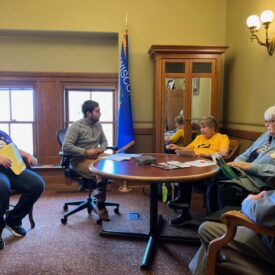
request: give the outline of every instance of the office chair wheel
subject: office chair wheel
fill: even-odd
[[[97,219],[96,222],[97,225],[102,225],[102,220],[101,219]]]
[[[64,204],[63,209],[66,213],[68,210],[68,206]]]
[[[67,217],[66,219],[65,217],[61,219],[61,223],[65,225],[67,222]]]
[[[119,208],[117,207],[115,208],[114,209],[114,213],[118,214],[119,212]]]

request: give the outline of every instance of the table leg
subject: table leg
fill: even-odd
[[[197,243],[195,244],[201,243],[197,237],[183,237],[169,236],[161,235],[162,230],[164,221],[161,215],[158,215],[158,183],[150,183],[150,209],[149,230],[149,234],[120,231],[102,230],[100,232],[100,236],[124,237],[137,239],[148,240],[145,252],[142,261],[140,265],[140,269],[144,270],[149,269],[154,258],[156,249],[159,241],[177,242],[190,243]]]
[[[159,184],[154,183],[150,184],[150,225],[149,238],[145,252],[140,267],[140,269],[149,269],[155,253],[159,232],[158,224],[163,222],[162,221],[162,217],[159,218],[159,223],[158,220],[158,195],[157,193],[158,189],[158,185]]]

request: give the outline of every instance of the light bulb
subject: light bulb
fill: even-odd
[[[260,16],[260,19],[262,23],[268,23],[272,22],[273,18],[274,18],[274,14],[273,11],[269,10],[266,10],[262,12]]]
[[[255,27],[257,31],[258,29],[259,31],[260,26],[261,28],[261,23],[259,17],[256,15],[250,15],[247,19],[246,23],[249,29],[250,28]]]

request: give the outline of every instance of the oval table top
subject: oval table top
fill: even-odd
[[[130,181],[155,182],[173,182],[196,181],[204,179],[211,177],[217,173],[219,169],[216,164],[210,166],[202,167],[191,167],[168,170],[163,169],[149,165],[137,165],[134,158],[130,160],[120,161],[116,161],[105,159],[99,159],[92,164],[89,168],[91,172],[100,176],[105,177],[112,179],[116,179]],[[156,157],[157,164],[160,162],[175,161],[183,162],[197,160],[199,159],[194,157],[188,156],[178,156],[174,154],[147,153],[141,155],[148,155]]]

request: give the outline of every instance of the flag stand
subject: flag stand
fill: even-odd
[[[128,192],[132,191],[132,188],[128,186],[126,181],[123,181],[123,185],[119,187],[118,191],[119,190],[121,192]]]

